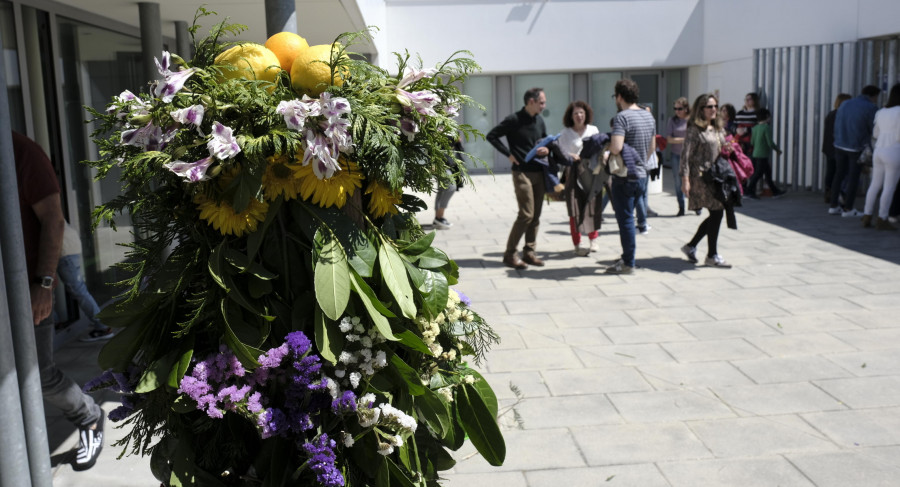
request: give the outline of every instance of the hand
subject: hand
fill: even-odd
[[[518,164],[518,162],[514,155],[509,155],[508,157],[510,161],[513,166],[517,166]]]
[[[574,162],[575,160],[576,162],[581,160],[579,154],[576,154],[572,153],[571,156]]]
[[[683,178],[682,181],[682,192],[686,198],[689,198],[690,188],[690,182],[689,178]]]
[[[776,152],[779,156],[782,155],[782,151],[780,150],[776,150]]]
[[[542,157],[547,156],[549,153],[549,149],[546,147],[541,147],[537,149],[536,154],[537,156]]]
[[[30,289],[33,317],[33,324],[36,326],[50,316],[52,309],[52,295],[53,291],[51,289],[47,289],[38,284],[32,284]]]

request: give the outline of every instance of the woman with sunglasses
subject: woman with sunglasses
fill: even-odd
[[[702,174],[711,168],[719,155],[725,140],[725,133],[722,127],[722,122],[718,115],[718,98],[712,94],[703,94],[695,100],[687,125],[680,170],[683,192],[687,196],[690,210],[708,209],[709,215],[699,226],[694,236],[689,243],[680,248],[690,262],[697,263],[696,247],[703,238],[707,238],[708,248],[705,264],[712,267],[727,268],[732,267],[717,253],[717,242],[722,219],[724,214],[724,204],[714,196],[713,188],[704,181]]]
[[[687,123],[689,115],[689,100],[685,97],[681,97],[675,100],[673,108],[675,115],[668,120],[666,131],[666,139],[670,152],[670,163],[673,175],[675,193],[679,208],[677,216],[685,216],[685,198],[682,190],[681,177],[679,173],[679,169]]]

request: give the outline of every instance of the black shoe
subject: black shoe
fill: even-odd
[[[72,463],[73,470],[77,471],[81,471],[89,469],[95,465],[103,446],[103,433],[105,417],[105,413],[101,408],[101,414],[98,420],[91,426],[79,428],[80,432],[80,440],[78,448],[76,451],[76,457]]]
[[[685,214],[685,209],[681,207],[676,215],[677,216],[684,216]]]

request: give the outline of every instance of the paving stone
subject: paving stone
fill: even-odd
[[[721,320],[687,323],[680,324],[682,327],[687,330],[700,340],[711,340],[733,338],[742,338],[747,337],[779,334],[780,333],[760,320],[754,318],[752,319],[743,319]]]
[[[608,394],[610,400],[625,420],[631,422],[656,422],[687,421],[699,419],[710,419],[732,417],[736,416],[731,409],[707,391],[695,390],[672,390],[670,391],[636,392]]]
[[[565,370],[553,370],[543,371],[542,375],[547,386],[552,395],[558,396],[622,392],[645,391],[651,390],[650,384],[632,367],[611,366],[600,368],[588,368]]]
[[[530,487],[595,487],[599,486],[620,487],[670,487],[670,485],[654,465],[649,463],[637,465],[617,465],[605,467],[592,467],[584,468],[529,471],[524,473]],[[477,485],[497,485],[495,484],[469,484],[473,486]]]
[[[440,484],[445,487],[462,487],[483,486],[506,487],[530,487],[522,472],[516,471],[514,472],[496,472],[465,474],[445,474],[446,481]]]
[[[592,298],[600,296],[604,296],[596,285],[572,285],[568,286],[531,288],[531,292],[537,300],[575,299],[582,298]]]
[[[855,296],[867,294],[866,292],[858,288],[845,283],[839,283],[819,284],[809,284],[789,286],[781,286],[781,289],[790,293],[795,296],[802,298],[837,298],[851,296]]]
[[[772,301],[772,304],[779,307],[792,314],[799,314],[819,312],[823,309],[828,309],[832,311],[852,310],[859,309],[860,305],[852,302],[856,297],[831,297],[815,298],[787,297]]]
[[[637,345],[616,345],[601,347],[594,347],[589,350],[579,349],[574,350],[586,367],[605,367],[619,365],[639,365],[675,362],[670,354],[656,344],[639,344]]]
[[[562,329],[561,334],[564,341],[571,346],[579,348],[586,348],[590,349],[594,347],[609,345],[613,343],[601,327],[589,328],[584,328],[578,328]]]
[[[575,353],[568,349],[546,348],[544,349],[509,350],[490,351],[488,357],[488,370],[492,373],[532,370],[545,370],[575,368],[581,368],[582,365]]]
[[[818,356],[802,356],[800,357],[778,358],[769,357],[747,360],[735,361],[731,363],[756,382],[760,384],[794,382],[803,382],[830,378],[849,377],[853,375],[825,358]]]
[[[589,466],[629,464],[659,462],[670,460],[684,460],[712,458],[711,454],[708,450],[683,423],[631,424],[595,426],[576,429],[572,433]]]
[[[605,333],[613,343],[620,344],[631,344],[684,341],[695,341],[697,339],[677,324],[666,324],[664,325],[643,325],[631,327],[611,327],[603,329]]]
[[[532,299],[530,300],[518,300],[512,301],[508,300],[504,302],[511,315],[526,314],[532,314],[536,313],[541,314],[556,312],[564,312],[579,308],[575,301],[570,299],[556,299],[548,301],[540,301]]]
[[[698,362],[747,359],[766,355],[762,351],[743,339],[729,339],[725,340],[711,340],[695,342],[661,343],[661,346],[667,350],[678,362]]]
[[[811,483],[801,472],[780,456],[766,458],[711,460],[684,462],[668,462],[657,464],[673,487],[719,487],[723,486],[758,487],[813,487],[817,484]]]
[[[880,350],[896,348],[900,341],[900,328],[891,328],[887,329],[881,329],[859,330],[836,332],[832,332],[831,335],[857,349],[862,350]],[[897,319],[900,320],[900,315]]]
[[[840,445],[848,448],[857,447],[888,446],[900,445],[900,408],[885,408],[881,409],[851,410],[803,414],[803,418],[820,431],[827,435]]]
[[[868,310],[841,311],[836,314],[863,328],[869,329],[874,328],[887,328],[900,327],[900,319],[896,319],[900,314],[900,307],[895,307],[876,311]]]
[[[793,415],[724,419],[691,422],[687,424],[695,434],[712,452],[717,457],[742,457],[761,456],[791,452],[806,451],[827,451],[836,450],[837,446],[827,437],[815,430],[800,418]]]
[[[897,295],[881,294],[879,295],[865,295],[851,296],[844,298],[848,301],[868,310],[887,309],[892,309],[897,307]]]
[[[491,316],[488,322],[491,326],[506,325],[510,325],[517,328],[541,331],[554,330],[558,328],[552,319],[549,314],[541,313],[511,315],[504,313],[501,315],[495,316]],[[476,308],[476,309],[487,321],[488,318]]]
[[[645,296],[638,295],[632,296],[628,295],[624,296],[614,296],[612,297],[601,295],[586,297],[576,297],[575,300],[582,310],[596,310],[597,314],[612,310],[637,310],[655,307]]]
[[[855,348],[828,334],[820,333],[806,333],[784,336],[767,336],[746,338],[749,342],[773,357],[781,357],[801,355],[810,355],[851,351]]]
[[[789,454],[785,456],[792,463],[819,487],[895,487],[900,477],[900,464],[895,460],[900,452],[894,451],[893,461],[881,461],[872,458],[872,451],[880,449],[872,448],[863,448],[847,451],[812,454]]]
[[[625,311],[640,325],[676,323],[681,323],[695,321],[708,321],[711,317],[696,306],[688,306],[687,307],[653,308]]]
[[[900,406],[900,377],[894,376],[887,376],[883,377],[863,377],[842,379],[820,380],[815,382],[815,384],[853,409]]]
[[[452,455],[459,461],[454,468],[454,473],[482,473],[507,472],[556,468],[578,468],[587,466],[571,432],[567,429],[554,429],[522,430],[515,429],[503,431],[507,452],[504,464],[501,468],[493,467],[478,455],[469,458],[475,450],[468,444]],[[459,460],[463,458],[468,458],[465,462]]]
[[[713,318],[717,320],[732,320],[754,318],[759,318],[769,316],[779,316],[784,314],[784,310],[769,303],[764,301],[748,302],[743,300],[734,302],[718,302],[701,304],[699,307]],[[698,321],[709,321],[707,319]]]
[[[544,348],[568,348],[571,346],[565,342],[562,332],[557,329],[543,331],[521,330],[517,333],[520,335],[525,346],[521,348],[535,349]]]
[[[836,363],[856,376],[867,376],[900,375],[900,353],[895,349],[893,350],[855,352],[849,353],[829,354],[825,357]]]
[[[713,387],[712,390],[720,397],[723,402],[731,407],[741,416],[761,416],[787,414],[820,411],[841,410],[846,408],[835,399],[813,385],[804,382],[798,383],[719,387]]]
[[[535,397],[545,397],[551,394],[544,379],[539,371],[525,371],[523,372],[491,373],[487,373],[481,374],[490,385],[499,399],[512,399],[516,397],[511,389],[511,385],[516,387],[526,398]]]
[[[752,384],[751,380],[728,362],[704,362],[700,363],[681,364],[681,363],[639,366],[638,369],[646,380],[657,390],[690,389],[702,389],[715,386],[747,385]]]
[[[561,328],[584,327],[591,327],[600,326],[604,327],[613,326],[635,326],[636,322],[624,311],[620,310],[598,310],[596,311],[582,311],[558,313],[550,313],[551,319]]]
[[[589,395],[572,395],[531,398],[524,398],[514,407],[520,416],[525,428],[531,430],[554,428],[575,428],[603,424],[619,424],[623,422],[622,418],[603,393]]]
[[[782,334],[789,334],[857,330],[863,329],[860,326],[846,319],[836,312],[816,312],[807,314],[793,315],[788,314],[761,318],[761,321],[772,327]]]

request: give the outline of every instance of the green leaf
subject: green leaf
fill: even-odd
[[[439,437],[443,437],[446,431],[450,426],[450,412],[447,406],[438,396],[435,392],[430,389],[426,388],[424,393],[415,400],[415,404],[421,415],[429,426]]]
[[[417,267],[404,259],[403,262],[406,269],[408,275],[413,285],[416,289],[420,289],[424,281],[424,276],[421,270]]]
[[[389,360],[394,369],[406,383],[410,394],[414,396],[418,396],[424,394],[427,389],[426,387],[422,385],[418,372],[407,364],[396,354],[392,354]]]
[[[240,287],[236,285],[234,277],[227,273],[221,275],[227,291],[227,298],[233,301],[249,311],[250,311],[257,315],[269,318],[263,310],[257,308],[255,302],[257,301],[249,297],[248,297]]]
[[[372,321],[378,330],[385,339],[394,341],[399,340],[394,335],[391,329],[390,324],[385,315],[381,313],[374,303],[377,303],[382,309],[383,307],[367,284],[362,280],[362,278],[354,273],[351,285],[359,297],[367,311]]]
[[[498,414],[499,408],[498,400],[493,390],[489,384],[480,373],[469,368],[465,373],[473,376],[477,379],[472,385],[492,414],[496,418]]]
[[[254,275],[249,275],[247,278],[248,292],[251,298],[258,300],[272,292],[273,288],[271,281],[261,279]]]
[[[459,418],[465,431],[473,445],[489,464],[496,466],[502,466],[506,453],[505,442],[495,418],[472,385],[468,384],[462,384],[458,389],[457,397]]]
[[[111,338],[101,350],[98,357],[98,363],[102,370],[111,369],[121,372],[126,370],[132,364],[134,356],[138,353],[144,343],[145,326],[143,326],[143,320],[139,320],[137,326],[130,326],[125,328]]]
[[[422,353],[431,356],[432,352],[420,337],[412,331],[407,329],[400,333],[395,333],[395,336],[399,339],[400,343],[411,349]]]
[[[143,371],[142,375],[135,389],[135,393],[143,394],[151,392],[162,386],[164,382],[163,378],[167,376],[171,369],[178,355],[173,352],[166,355],[150,363],[147,368]]]
[[[259,366],[257,359],[264,351],[248,345],[240,341],[233,330],[229,321],[234,321],[238,318],[235,313],[231,313],[227,312],[226,300],[224,298],[221,303],[222,314],[225,319],[224,324],[225,331],[224,338],[225,342],[245,367],[250,368],[255,368]],[[241,320],[240,325],[244,322]]]
[[[165,295],[153,293],[143,293],[129,301],[118,301],[111,304],[102,309],[97,315],[98,319],[108,326],[119,328],[123,328],[143,323],[147,320],[151,310],[155,310],[163,299]]]
[[[258,226],[257,231],[250,233],[247,238],[247,252],[250,259],[255,258],[267,234],[268,230],[272,223],[276,219],[284,198],[280,196],[273,201],[269,203],[269,207],[266,218],[262,224]]]
[[[346,257],[340,245],[337,240],[326,235],[322,232],[317,232],[315,239],[324,241],[319,252],[314,272],[315,293],[319,306],[328,318],[335,320],[340,319],[349,301],[350,289],[350,273]]]
[[[415,319],[417,311],[413,297],[412,291],[402,259],[397,251],[390,242],[382,239],[382,244],[378,250],[378,261],[384,283],[396,300],[404,316],[411,319]]]
[[[343,212],[335,208],[324,209],[317,206],[295,201],[290,203],[291,213],[300,230],[313,240],[315,230],[325,224],[338,238],[344,250],[350,265],[362,276],[371,278],[377,255],[375,248],[362,229]]]
[[[442,273],[423,269],[422,272],[425,278],[423,283],[420,288],[423,298],[423,305],[429,317],[433,317],[444,310],[447,306],[449,291],[449,286],[445,277]]]
[[[450,261],[449,257],[441,250],[434,248],[427,249],[417,256],[416,262],[419,267],[425,269],[437,269],[447,265]]]
[[[407,487],[416,487],[403,471],[394,463],[392,459],[385,457],[386,462],[390,477],[392,486]]]
[[[193,349],[194,343],[193,335],[190,335],[184,339],[184,343],[187,349],[181,354],[172,367],[169,373],[168,380],[168,386],[176,390],[180,385],[180,383],[189,367],[194,350]]]
[[[344,337],[339,328],[336,324],[327,322],[324,315],[320,309],[315,309],[315,340],[316,346],[322,358],[333,364],[337,364],[337,359],[340,353],[343,349]]]
[[[213,280],[221,287],[227,291],[228,289],[223,279],[225,266],[224,253],[223,249],[225,244],[225,239],[220,244],[215,247],[210,253],[208,264],[209,273]]]
[[[430,233],[402,249],[404,254],[411,255],[417,255],[421,253],[430,248],[434,239],[436,234],[434,231]]]
[[[250,201],[256,198],[259,193],[261,188],[262,176],[261,171],[251,171],[252,165],[247,165],[240,173],[236,179],[237,185],[232,202],[233,209],[236,214],[244,211],[250,205]]]
[[[253,261],[246,255],[234,249],[228,248],[222,251],[226,262],[234,267],[244,274],[249,274],[263,280],[272,280],[278,277],[277,274],[271,272],[266,269],[259,262]]]

